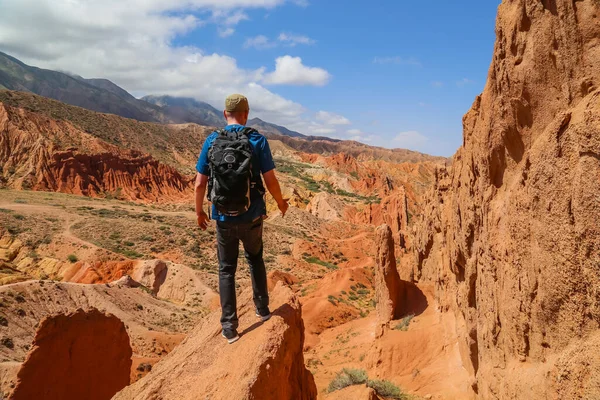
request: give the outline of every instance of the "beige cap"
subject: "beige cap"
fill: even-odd
[[[228,112],[238,112],[249,111],[249,106],[248,99],[244,96],[240,94],[232,94],[226,98],[225,103],[225,110]]]

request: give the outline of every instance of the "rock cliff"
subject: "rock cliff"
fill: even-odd
[[[220,335],[219,312],[212,314],[178,347],[162,362],[156,365],[146,377],[116,395],[114,400],[137,399],[196,399],[200,398],[221,399],[242,399],[303,400],[316,399],[317,393],[313,375],[305,368],[303,353],[304,331],[300,304],[290,289],[279,283],[271,294],[273,317],[262,325],[255,317],[250,291],[246,291],[240,300],[243,305],[239,311],[241,340],[230,346]]]
[[[415,278],[435,283],[437,302],[456,315],[464,364],[474,377],[473,390],[482,399],[569,399],[598,397],[600,301],[600,196],[600,3],[596,0],[504,0],[499,9],[496,29],[497,40],[485,90],[464,118],[464,143],[457,153],[451,170],[438,169],[434,191],[429,197],[424,213],[414,230]]]
[[[17,400],[24,399],[75,399],[108,400],[118,391],[129,384],[132,350],[124,323],[114,316],[105,314],[95,310],[85,311],[79,310],[71,314],[54,316],[44,319],[38,328],[32,348],[17,375],[18,379],[12,399]]]
[[[0,165],[3,169],[0,173],[0,187],[58,192],[94,196],[108,195],[131,200],[139,199],[156,201],[179,200],[187,193],[191,193],[192,178],[183,176],[174,168],[160,162],[149,155],[132,150],[127,150],[108,143],[83,131],[69,122],[50,119],[42,115],[0,103]]]

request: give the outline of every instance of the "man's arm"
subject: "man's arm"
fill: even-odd
[[[285,215],[289,207],[288,202],[289,199],[284,199],[281,190],[280,185],[276,177],[274,168],[273,169],[263,174],[264,181],[267,188],[277,203],[283,217]]]
[[[195,198],[196,212],[198,224],[202,230],[206,230],[208,226],[209,219],[208,215],[204,212],[203,207],[204,199],[206,192],[207,185],[209,177],[198,172],[196,176],[195,187]]]

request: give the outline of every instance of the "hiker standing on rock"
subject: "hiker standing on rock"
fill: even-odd
[[[250,269],[256,314],[262,321],[267,321],[270,317],[266,270],[263,258],[263,221],[266,217],[265,191],[261,174],[267,188],[276,201],[283,216],[288,210],[288,200],[283,198],[279,183],[274,173],[275,166],[267,139],[256,130],[245,126],[249,115],[249,104],[247,98],[237,93],[226,98],[224,115],[228,126],[213,133],[206,139],[196,167],[195,199],[198,224],[203,230],[207,229],[209,217],[203,209],[204,195],[212,202],[212,219],[216,220],[217,242],[217,252],[219,263],[219,288],[222,311],[221,322],[223,335],[230,344],[239,340],[235,277],[239,252],[239,242],[242,242]]]

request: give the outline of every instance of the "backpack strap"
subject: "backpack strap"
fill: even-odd
[[[242,135],[248,136],[252,133],[257,133],[259,132],[255,129],[250,127],[245,127],[238,133]]]

